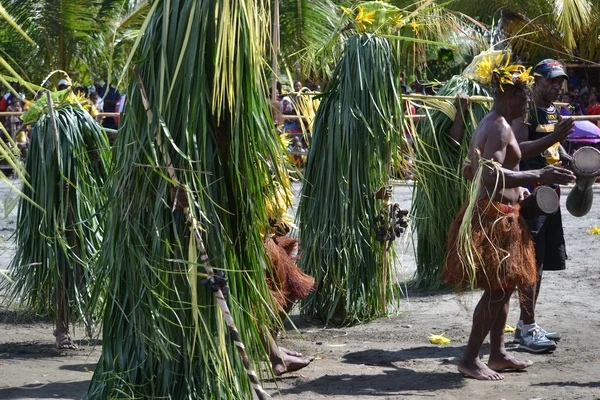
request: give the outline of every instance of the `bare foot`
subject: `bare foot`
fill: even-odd
[[[292,351],[286,349],[280,348],[280,355],[282,356],[272,361],[272,368],[275,376],[279,376],[285,373],[297,371],[309,365],[314,359],[314,357],[304,357],[299,353]]]
[[[56,338],[56,345],[57,349],[78,349],[78,347],[72,340],[68,332],[64,331],[58,332],[58,330],[54,330],[54,335]]]
[[[279,350],[284,353],[288,355],[298,357],[302,357],[303,355],[303,354],[298,352],[281,347],[279,347]]]
[[[519,370],[524,369],[532,365],[534,363],[529,360],[521,360],[508,354],[504,349],[497,354],[492,355],[491,354],[487,364],[489,368],[495,371],[510,370]]]
[[[484,364],[480,359],[477,359],[473,361],[467,361],[461,360],[458,366],[458,369],[461,373],[478,380],[485,380],[492,381],[503,380],[504,376],[494,371]]]

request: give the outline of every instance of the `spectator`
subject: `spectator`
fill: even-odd
[[[591,93],[589,97],[589,105],[587,109],[587,115],[600,115],[600,105],[598,99],[598,94],[594,93]],[[597,120],[595,123],[597,124]]]
[[[5,128],[13,141],[17,135],[23,128],[23,123],[21,117],[16,115],[6,117]],[[7,112],[23,112],[23,102],[14,95],[8,98]],[[3,133],[2,138],[5,142],[8,142],[8,138],[6,138]]]
[[[583,95],[589,92],[589,89],[587,85],[587,80],[584,78],[583,78],[580,80],[581,82],[580,90],[579,91],[580,95]]]
[[[296,81],[294,84],[294,88],[295,92],[299,93],[301,90],[303,86],[301,82],[300,81]]]
[[[82,97],[88,98],[88,96],[89,92],[87,87],[80,85],[76,87],[74,91],[75,95],[80,96],[84,96]]]
[[[10,90],[6,93],[4,95],[0,100],[0,112],[5,111],[6,111],[9,104],[8,103],[9,98],[16,97],[15,93],[18,93],[21,99],[24,100],[26,96],[22,93],[20,93],[21,88],[19,83],[17,82],[12,82],[11,85],[12,90]]]
[[[117,104],[121,96],[117,89],[109,83],[108,77],[106,77],[104,86],[100,87],[97,91],[99,96],[104,100],[103,108],[104,112],[108,113],[112,113],[116,112]],[[114,117],[105,117],[102,124],[105,128],[114,129],[114,130],[119,129]]]
[[[284,96],[281,103],[282,105],[282,110],[283,114],[288,115],[295,115],[295,114],[292,102],[290,97],[288,96]]]
[[[581,110],[585,113],[587,113],[587,109],[589,105],[589,92],[588,94],[587,92],[580,95],[580,102],[579,102]]]
[[[576,102],[572,93],[564,93],[561,100],[562,102],[567,104],[567,107],[562,107],[567,109],[569,113],[569,114],[566,115],[582,115],[582,112],[579,103]]]
[[[57,91],[61,91],[66,89],[70,86],[69,82],[65,79],[60,79],[62,80],[59,80],[57,89],[59,90]]]

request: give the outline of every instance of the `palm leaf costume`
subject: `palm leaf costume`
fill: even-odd
[[[110,205],[102,257],[110,292],[104,316],[104,334],[102,354],[88,392],[88,398],[115,398],[234,399],[251,398],[253,386],[244,371],[244,363],[228,340],[229,334],[211,288],[202,284],[209,275],[208,264],[228,277],[230,312],[252,363],[264,359],[265,351],[261,344],[261,325],[275,317],[275,305],[271,303],[264,270],[269,263],[262,235],[268,228],[266,199],[275,196],[276,182],[283,182],[281,160],[284,149],[275,131],[264,94],[263,63],[263,44],[266,27],[254,0],[159,0],[154,2],[139,50],[139,83],[132,82],[128,90],[129,101],[115,145],[114,175],[110,187]],[[181,211],[173,205],[172,193],[178,190],[184,193],[188,207]]]
[[[95,279],[97,258],[100,250],[103,224],[101,210],[104,205],[103,187],[106,174],[110,166],[110,151],[107,137],[89,113],[76,104],[71,104],[67,101],[57,106],[54,113],[57,129],[55,133],[50,116],[44,113],[34,126],[26,166],[26,180],[22,190],[23,199],[19,205],[16,234],[16,253],[11,265],[11,278],[15,281],[9,288],[9,300],[20,299],[21,303],[39,313],[55,314],[59,288],[65,293],[63,306],[70,311],[69,319],[75,321],[95,314],[102,292],[91,295],[91,288]]]
[[[415,288],[427,290],[438,289],[441,284],[439,278],[447,252],[448,232],[452,223],[469,194],[469,184],[461,175],[463,163],[467,155],[472,134],[480,120],[488,113],[491,106],[491,102],[471,102],[468,111],[464,116],[465,130],[461,144],[457,145],[448,134],[454,120],[448,115],[447,104],[444,109],[440,107],[436,108],[435,103],[426,103],[433,107],[427,112],[428,118],[420,123],[418,140],[415,140],[415,157],[414,168],[417,184],[414,192],[412,212],[417,238],[416,254],[417,258],[417,272],[413,284]],[[438,91],[437,95],[454,97],[462,92],[470,96],[489,96],[487,89],[474,78],[473,71],[481,57],[479,55],[463,74],[454,76]],[[455,118],[461,118],[460,113],[456,112]]]
[[[334,72],[333,77],[326,89],[315,118],[309,156],[298,214],[301,249],[300,265],[305,272],[315,278],[316,288],[302,304],[302,313],[307,317],[342,324],[359,322],[385,315],[387,303],[400,300],[391,267],[385,267],[391,260],[391,252],[385,254],[383,245],[376,240],[377,217],[385,212],[385,202],[375,198],[375,193],[386,184],[392,148],[396,148],[401,136],[391,117],[401,115],[400,99],[395,89],[397,75],[388,41],[370,34],[357,34],[348,39],[345,51]]]

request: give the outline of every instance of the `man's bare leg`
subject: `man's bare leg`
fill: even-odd
[[[488,363],[488,367],[495,371],[501,371],[507,369],[525,369],[534,363],[529,360],[520,360],[508,354],[505,349],[504,332],[505,327],[508,316],[510,300],[513,290],[511,289],[507,289],[505,294],[504,303],[498,311],[498,315],[490,330],[490,355]]]
[[[73,343],[68,330],[69,326],[67,305],[67,300],[62,287],[62,282],[58,282],[57,295],[58,293],[57,316],[56,328],[53,335],[56,337],[56,345],[58,349],[77,349],[77,345]]]
[[[522,320],[524,325],[527,325],[535,323],[535,308],[537,300],[540,290],[542,278],[538,276],[536,283],[530,287],[526,288],[520,290],[520,320]]]
[[[484,340],[498,316],[500,310],[505,306],[506,302],[505,297],[507,292],[501,291],[497,291],[491,292],[485,291],[474,311],[472,328],[468,343],[464,354],[457,369],[462,373],[479,380],[502,380],[504,377],[484,364],[479,357],[479,353]]]
[[[287,372],[293,372],[301,369],[309,365],[314,359],[314,357],[305,357],[300,353],[282,348],[277,345],[273,336],[268,332],[263,340],[268,347],[269,353],[269,357],[275,376],[279,376]]]

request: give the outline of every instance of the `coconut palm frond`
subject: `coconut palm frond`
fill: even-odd
[[[69,72],[76,81],[79,77],[72,72],[82,72],[91,75],[93,70],[100,74],[110,68],[108,63],[102,53],[109,43],[114,40],[114,36],[110,36],[115,21],[132,12],[131,6],[134,2],[123,0],[105,0],[98,2],[92,2],[80,0],[59,1],[37,0],[8,0],[3,3],[7,12],[32,41],[32,43],[19,43],[8,50],[9,54],[28,67],[28,72],[35,81],[42,81],[43,77],[51,71],[60,69]],[[105,61],[100,67],[100,61]]]
[[[591,11],[592,7],[590,0],[554,0],[556,10],[554,14],[558,31],[562,33],[561,40],[564,45],[567,49],[572,49],[576,47],[576,36],[582,35],[587,29],[592,19]]]
[[[281,53],[286,67],[291,70],[295,70],[297,66],[301,77],[305,79],[309,77],[322,81],[318,78],[328,78],[331,73],[340,54],[341,50],[337,39],[341,23],[341,13],[337,6],[330,0],[286,0],[280,2],[280,19]]]

